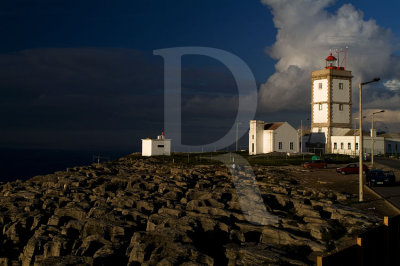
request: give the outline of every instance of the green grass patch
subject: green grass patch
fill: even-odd
[[[222,161],[216,160],[216,156],[229,153],[225,151],[218,151],[216,152],[182,153],[178,152],[172,153],[171,156],[163,156],[143,157],[139,154],[128,155],[127,158],[135,159],[139,159],[153,163],[168,163],[180,165],[222,165]],[[312,156],[311,154],[299,155],[288,155],[284,153],[274,154],[249,155],[247,151],[242,151],[238,152],[232,152],[232,154],[238,154],[248,161],[251,166],[283,166],[296,165],[298,166],[307,161],[311,161]],[[350,156],[334,154],[321,155],[321,159],[330,158],[328,164],[335,164],[337,163],[342,164],[346,163],[357,162],[358,158],[351,158]]]

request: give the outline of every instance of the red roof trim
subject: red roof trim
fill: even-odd
[[[332,54],[331,52],[330,55],[324,60],[329,61],[336,61],[337,60]]]

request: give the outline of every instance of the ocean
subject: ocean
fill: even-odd
[[[97,162],[98,157],[100,157],[100,162],[111,160],[114,160],[132,153],[132,151],[111,151],[65,150],[43,149],[20,149],[0,148],[0,182],[5,182],[14,181],[18,179],[25,180],[37,175],[42,175],[64,170],[69,167],[88,165]]]

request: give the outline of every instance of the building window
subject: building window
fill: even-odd
[[[343,83],[339,83],[339,89],[343,90]]]
[[[351,143],[348,143],[348,150],[351,150]]]
[[[252,153],[254,153],[254,143],[252,143]]]
[[[282,142],[279,142],[278,145],[278,149],[281,150],[282,150]]]
[[[342,151],[344,148],[344,143],[342,142],[340,148],[341,146]]]
[[[339,104],[339,110],[342,111],[343,111],[343,104]]]
[[[321,133],[322,132],[322,128],[318,128],[318,133]]]
[[[160,145],[157,145],[158,148],[164,148],[164,145],[158,144]]]
[[[254,139],[254,133],[252,136],[252,139]]]
[[[322,110],[322,104],[319,104],[319,110]]]
[[[322,83],[319,83],[318,85],[319,89],[322,89]]]
[[[293,148],[294,146],[293,142],[290,142],[290,150],[291,150],[295,149]]]
[[[337,143],[335,141],[334,146],[334,150],[337,150]]]
[[[357,151],[358,149],[358,143],[356,143],[355,148]]]
[[[391,144],[388,144],[388,152],[391,152]]]

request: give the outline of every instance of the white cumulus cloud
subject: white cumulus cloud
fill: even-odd
[[[311,84],[310,78],[311,72],[325,67],[325,59],[329,54],[330,49],[337,49],[349,47],[346,65],[346,69],[351,70],[353,75],[353,101],[357,102],[357,85],[361,80],[366,81],[377,76],[389,81],[385,83],[386,88],[380,84],[381,89],[389,93],[374,94],[374,96],[365,95],[365,102],[372,101],[385,103],[385,100],[393,97],[393,91],[397,91],[400,86],[400,59],[394,55],[395,48],[393,44],[393,37],[390,30],[379,26],[375,20],[365,20],[362,11],[358,10],[351,4],[345,4],[332,13],[326,9],[335,2],[331,0],[262,0],[262,3],[268,6],[273,16],[273,21],[277,30],[276,41],[271,47],[265,48],[268,55],[277,61],[275,67],[276,71],[260,88],[260,106],[262,110],[271,112],[284,110],[301,111],[310,110]]]
[[[392,91],[396,91],[400,89],[400,80],[396,79],[393,79],[386,81],[384,84],[385,87]]]

